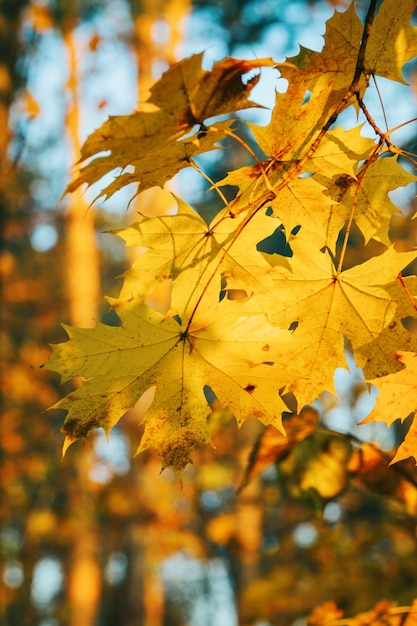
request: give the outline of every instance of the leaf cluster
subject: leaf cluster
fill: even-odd
[[[109,431],[149,388],[155,387],[155,397],[145,417],[145,431],[137,452],[155,446],[165,466],[180,474],[198,444],[210,442],[213,427],[208,415],[226,407],[241,424],[249,415],[284,432],[282,418],[288,394],[293,394],[300,409],[325,391],[334,392],[334,369],[346,366],[345,347],[347,341],[369,384],[375,385],[381,394],[368,420],[381,420],[389,424],[416,411],[415,389],[417,340],[403,322],[415,313],[416,277],[400,274],[417,256],[417,251],[399,251],[390,238],[390,222],[399,211],[388,196],[392,190],[416,181],[416,177],[399,163],[400,154],[414,164],[413,156],[404,153],[392,142],[393,129],[380,130],[365,102],[369,85],[381,77],[404,83],[402,68],[417,52],[417,29],[410,24],[415,1],[384,0],[377,13],[373,0],[363,24],[352,5],[343,13],[336,12],[328,22],[321,53],[301,48],[299,54],[278,64],[271,59],[248,61],[225,58],[208,71],[201,69],[202,54],[192,56],[171,67],[153,87],[147,106],[131,115],[112,117],[88,137],[81,151],[82,169],[66,190],[70,193],[85,183],[90,186],[117,169],[116,177],[102,189],[97,197],[106,199],[126,185],[136,182],[138,194],[154,186],[164,187],[182,168],[193,167],[209,178],[195,160],[198,155],[220,148],[218,141],[236,139],[246,148],[254,163],[227,173],[221,180],[210,183],[225,205],[208,225],[193,208],[176,196],[177,213],[144,218],[117,233],[127,245],[146,248],[126,274],[118,299],[107,299],[121,321],[117,328],[100,323],[93,329],[66,328],[70,340],[55,346],[45,366],[61,374],[63,381],[78,376],[85,383],[53,406],[68,411],[63,427],[66,437],[64,448],[99,426]],[[253,69],[274,66],[288,82],[287,92],[277,94],[268,125],[247,124],[255,141],[251,147],[233,132],[233,122],[223,116],[255,106],[248,98],[259,77]],[[378,254],[359,264],[347,268],[345,255],[355,226],[367,242],[379,242]],[[161,313],[149,304],[150,298],[163,284],[171,290],[169,311]],[[415,421],[395,460],[417,455],[417,426]],[[364,120],[347,130],[338,121],[340,114],[350,107]],[[233,200],[226,200],[225,187],[235,188]],[[285,240],[285,252],[275,243]]]

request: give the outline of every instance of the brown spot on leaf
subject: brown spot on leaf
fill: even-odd
[[[256,388],[256,385],[250,384],[249,384],[243,389],[249,393],[253,393]]]
[[[62,432],[75,439],[85,439],[92,430],[99,427],[100,425],[97,419],[93,417],[89,419],[80,422],[79,419],[72,417],[67,417],[62,428]]]
[[[341,201],[346,192],[349,188],[355,181],[352,177],[346,174],[345,174],[341,176],[335,181],[335,185],[340,189],[340,192],[338,196],[338,201]]]

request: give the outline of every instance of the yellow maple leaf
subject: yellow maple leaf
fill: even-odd
[[[178,214],[146,219],[116,233],[130,246],[143,246],[149,249],[133,263],[132,267],[125,275],[125,279],[120,295],[122,299],[141,296],[148,297],[162,281],[171,280],[173,284],[171,298],[170,314],[182,317],[190,314],[203,297],[210,302],[209,312],[213,313],[219,300],[223,282],[227,281],[227,288],[247,290],[249,294],[255,292],[264,292],[272,287],[272,268],[257,249],[256,244],[263,238],[273,233],[278,224],[274,218],[261,211],[254,210],[232,217],[226,209],[214,218],[209,226],[188,204],[178,199]]]
[[[356,59],[363,33],[363,25],[356,12],[353,1],[344,13],[336,11],[326,23],[326,29],[323,49],[319,52],[310,50],[301,46],[300,53],[292,58],[288,58],[285,63],[278,64],[277,68],[290,80],[300,80],[302,75],[307,87],[311,90],[315,83],[325,72],[334,77],[334,89],[347,89],[354,74]],[[298,75],[294,73],[294,68]]]
[[[353,1],[345,12],[337,12],[326,22],[326,31],[324,37],[324,46],[321,52],[313,51],[301,46],[299,54],[288,59],[283,63],[277,64],[277,68],[283,77],[288,79],[291,83],[298,82],[303,83],[306,89],[313,91],[316,87],[316,83],[320,84],[324,74],[333,82],[333,88],[339,99],[341,93],[346,92],[349,88],[354,75],[358,53],[363,32],[363,25],[355,10]]]
[[[264,66],[274,66],[272,59],[249,61],[228,58],[214,65],[212,71],[201,70],[202,53],[187,58],[172,66],[151,89],[151,95],[148,101],[157,110],[142,110],[129,115],[111,117],[88,137],[82,147],[79,162],[89,161],[79,172],[77,177],[67,185],[66,192],[72,192],[85,183],[92,185],[117,168],[118,176],[103,188],[95,199],[101,198],[108,199],[118,190],[131,183],[139,184],[141,192],[153,186],[162,186],[184,167],[188,167],[192,156],[218,148],[216,143],[225,137],[224,130],[228,129],[231,122],[217,122],[215,129],[203,125],[207,118],[258,105],[248,100],[248,95],[257,82],[257,76],[245,84],[241,77],[250,70]]]
[[[244,306],[251,311],[269,310],[269,319],[279,327],[291,329],[297,342],[294,347],[288,346],[287,357],[293,371],[298,372],[298,376],[287,389],[295,394],[301,406],[312,401],[324,390],[333,391],[333,376],[336,368],[345,366],[344,337],[351,342],[359,366],[363,366],[369,357],[373,371],[379,371],[381,376],[398,369],[398,364],[389,342],[380,341],[381,334],[413,311],[410,302],[406,302],[408,309],[401,306],[403,293],[401,285],[397,284],[398,298],[393,297],[392,284],[400,270],[417,257],[417,252],[398,253],[392,247],[382,254],[338,274],[328,250],[320,251],[310,239],[295,237],[291,244],[295,256],[288,260],[289,268],[275,267],[274,290],[267,296],[255,296]]]
[[[161,456],[164,467],[171,467],[179,473],[191,459],[194,447],[209,440],[207,421],[210,410],[204,391],[208,385],[223,405],[229,407],[240,423],[251,415],[281,429],[281,413],[287,408],[278,394],[278,388],[289,381],[289,368],[278,359],[289,333],[271,326],[264,315],[236,315],[235,303],[224,301],[216,321],[207,325],[197,314],[189,326],[165,317],[136,300],[122,303],[110,299],[123,325],[116,327],[99,324],[93,329],[65,328],[71,340],[53,346],[53,351],[45,366],[61,374],[63,381],[74,376],[84,376],[84,384],[51,407],[68,411],[63,428],[66,435],[64,450],[76,439],[85,438],[93,428],[103,427],[107,434],[128,409],[132,407],[147,389],[156,386],[155,398],[145,417],[145,432],[137,452],[154,446]]]
[[[353,207],[355,222],[362,233],[366,245],[372,237],[387,246],[391,245],[389,233],[392,215],[401,213],[389,197],[389,192],[399,187],[406,186],[417,179],[398,164],[397,157],[389,157],[379,158],[375,161],[362,167],[355,173],[359,176],[364,171],[364,176],[360,176],[360,181],[348,174],[335,175],[332,179],[325,174],[324,170],[319,174],[315,174],[314,178],[326,188],[328,196],[338,203],[337,210],[332,212],[327,228],[329,232],[329,239],[334,241],[345,223],[349,218]]]
[[[371,74],[377,75],[406,84],[402,72],[403,65],[417,55],[417,27],[412,26],[410,19],[416,4],[415,0],[403,0],[399,2],[395,0],[384,0],[373,23],[365,57],[365,70]]]
[[[319,245],[333,247],[336,241],[338,233],[330,242],[328,231],[328,225],[331,219],[334,206],[337,202],[330,197],[325,186],[311,176],[305,177],[301,176],[293,179],[289,178],[285,185],[275,193],[275,197],[267,202],[266,205],[272,214],[284,227],[286,232],[290,234],[294,228],[301,225],[307,230]],[[258,166],[246,166],[232,172],[219,182],[218,185],[226,185],[237,186],[238,190],[234,199],[229,203],[229,209],[236,213],[243,211],[256,204],[254,200],[257,196],[261,198],[267,196],[267,189]],[[275,164],[268,168],[268,179],[272,187],[279,182],[285,174],[285,168]],[[263,239],[269,234],[265,230]]]
[[[346,130],[341,126],[327,132],[325,136],[306,165],[307,171],[324,173],[328,176],[347,174],[355,178],[356,174],[356,169],[358,161],[366,160],[374,150],[376,146],[375,141],[361,135],[362,125]]]
[[[306,102],[306,90],[304,85],[300,83],[290,84],[288,90],[284,93],[277,93],[275,104],[272,113],[270,123],[265,126],[260,126],[250,123],[248,125],[265,155],[273,157],[277,161],[288,161],[300,158],[307,153],[311,145],[324,125],[329,115],[328,101],[333,89],[332,82],[330,78],[323,84],[321,90],[314,93]]]
[[[199,53],[173,65],[151,88],[151,95],[148,101],[162,109],[173,114],[187,125],[201,124],[209,118],[251,107],[261,106],[248,100],[249,95],[258,82],[260,77],[259,73],[246,82],[242,82],[242,76],[252,70],[256,70],[262,67],[270,66],[274,67],[276,63],[270,58],[247,60],[240,60],[227,57],[215,63],[210,71],[201,68],[204,53]]]
[[[381,378],[368,380],[368,384],[374,384],[378,391],[378,395],[374,409],[361,423],[382,422],[390,426],[398,419],[404,421],[409,415],[414,415],[413,421],[404,440],[399,447],[395,456],[391,462],[394,463],[412,456],[415,458],[417,464],[417,356],[416,352],[405,352],[399,351],[395,356],[404,367],[399,371]]]

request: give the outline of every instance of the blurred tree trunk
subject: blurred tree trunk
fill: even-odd
[[[11,131],[9,124],[10,107],[23,78],[17,70],[17,62],[20,50],[19,35],[22,17],[25,9],[29,5],[29,0],[4,0],[0,5],[0,130],[0,219],[2,223],[7,217],[7,209],[5,201],[5,193],[13,173],[14,167],[7,157],[8,146],[11,139]],[[3,222],[1,225],[0,232],[2,235],[5,231]]]
[[[102,583],[101,568],[98,561],[98,555],[100,551],[96,526],[96,508],[91,501],[88,474],[91,451],[90,445],[78,449],[75,461],[77,465],[71,496],[73,515],[73,536],[74,540],[68,575],[67,597],[71,626],[92,626],[95,622],[98,609]],[[66,230],[67,288],[70,323],[76,326],[93,327],[97,318],[100,285],[99,268],[99,257],[96,237],[94,213],[92,208],[87,206],[80,190],[67,197]],[[79,126],[79,93],[77,48],[74,28],[63,32],[63,40],[67,51],[69,72],[68,89],[70,100],[66,115],[66,127],[75,161],[80,153]]]
[[[234,556],[237,560],[231,564],[237,588],[236,593],[238,599],[249,582],[255,580],[259,574],[261,548],[263,533],[263,525],[265,509],[262,505],[261,482],[257,476],[248,483],[237,499],[235,515],[236,523],[236,542],[237,550]],[[260,422],[251,421],[245,425],[245,434],[241,435],[239,456],[241,461],[242,474],[248,462],[249,455],[257,438],[264,429]]]
[[[156,63],[172,65],[177,60],[175,50],[178,44],[182,41],[183,35],[180,28],[182,20],[188,15],[191,9],[191,0],[143,0],[139,11],[136,11],[135,0],[130,0],[135,32],[134,49],[137,62],[138,74],[138,102],[144,103],[149,96],[149,89],[159,76],[154,74]]]
[[[262,526],[263,522],[263,509],[260,503],[260,481],[256,479],[251,481],[239,498],[237,503],[236,512],[236,520],[237,542],[239,549],[239,557],[240,569],[238,579],[238,583],[241,591],[251,580],[253,580],[259,575],[259,565],[263,530]]]
[[[98,308],[98,300],[100,289],[99,256],[96,235],[94,210],[86,204],[81,188],[67,196],[67,226],[66,233],[68,266],[67,271],[67,283],[70,321],[74,326],[90,327],[94,326]],[[63,37],[68,56],[69,69],[68,88],[70,100],[66,116],[66,126],[75,161],[79,159],[81,144],[79,137],[79,116],[77,61],[77,53],[74,30],[69,30]]]
[[[9,233],[13,233],[16,206],[15,197],[11,201],[10,196],[18,174],[18,166],[8,157],[8,150],[14,135],[10,126],[10,109],[20,88],[24,86],[26,76],[18,71],[18,60],[24,58],[26,51],[20,41],[20,30],[25,10],[30,0],[4,0],[0,5],[0,255],[7,255],[6,249],[13,250],[9,243]],[[22,585],[10,591],[4,584],[0,596],[0,622],[13,624],[33,623],[37,616],[33,605],[29,602],[33,569],[38,557],[37,547],[24,542],[21,555],[24,555],[25,575]],[[9,366],[17,351],[11,320],[13,309],[7,301],[5,284],[8,272],[5,268],[8,264],[13,274],[13,280],[16,281],[16,265],[10,254],[9,260],[0,270],[0,333],[0,351],[1,373]],[[9,485],[12,493],[18,483],[18,476],[11,478],[10,468],[8,480],[1,482],[0,498],[10,516],[9,520],[2,518],[1,522],[2,528],[15,519],[16,512],[8,489]],[[12,413],[6,410],[7,400],[1,396],[0,431],[5,435],[11,430],[7,421],[9,415],[13,415],[13,423],[18,421],[18,412]],[[3,459],[17,455],[11,455],[4,446],[5,442],[2,438],[0,454]],[[7,552],[2,545],[4,564],[4,574],[6,571]]]

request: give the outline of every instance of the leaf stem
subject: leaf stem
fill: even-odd
[[[365,60],[366,50],[372,26],[376,9],[377,0],[371,0],[369,6],[365,21],[360,48],[359,51],[354,75],[351,87],[353,93],[359,92],[359,83],[361,76],[365,71]]]
[[[403,277],[401,272],[400,272],[397,277],[401,284],[404,290],[414,309],[417,311],[417,305],[406,284]]]
[[[227,135],[234,139],[243,146],[252,157],[255,161],[260,171],[266,187],[270,191],[274,191],[271,185],[264,169],[262,163],[258,158],[255,153],[247,143],[240,137],[235,133],[227,129],[223,129],[222,132]]]
[[[386,114],[385,109],[381,95],[376,79],[374,74],[372,74],[372,79],[377,92],[378,97],[381,107],[384,119],[386,129],[386,133],[388,133],[389,129],[389,127]]]
[[[355,211],[357,203],[358,194],[369,166],[377,159],[381,145],[381,141],[375,148],[373,152],[361,171],[358,175],[358,180],[353,198],[352,205],[341,250],[336,274],[339,275],[342,271],[348,243],[353,221]]]
[[[216,191],[226,207],[229,207],[229,204],[225,196],[221,190],[218,184],[218,183],[215,182],[201,169],[199,165],[192,160],[190,162],[191,167],[193,167],[206,181],[210,183],[211,187]]]
[[[368,122],[375,132],[380,138],[380,143],[385,143],[390,151],[394,151],[395,149],[389,138],[390,131],[384,132],[380,129],[370,114],[362,98],[357,91],[355,95],[359,106],[363,112]]]

